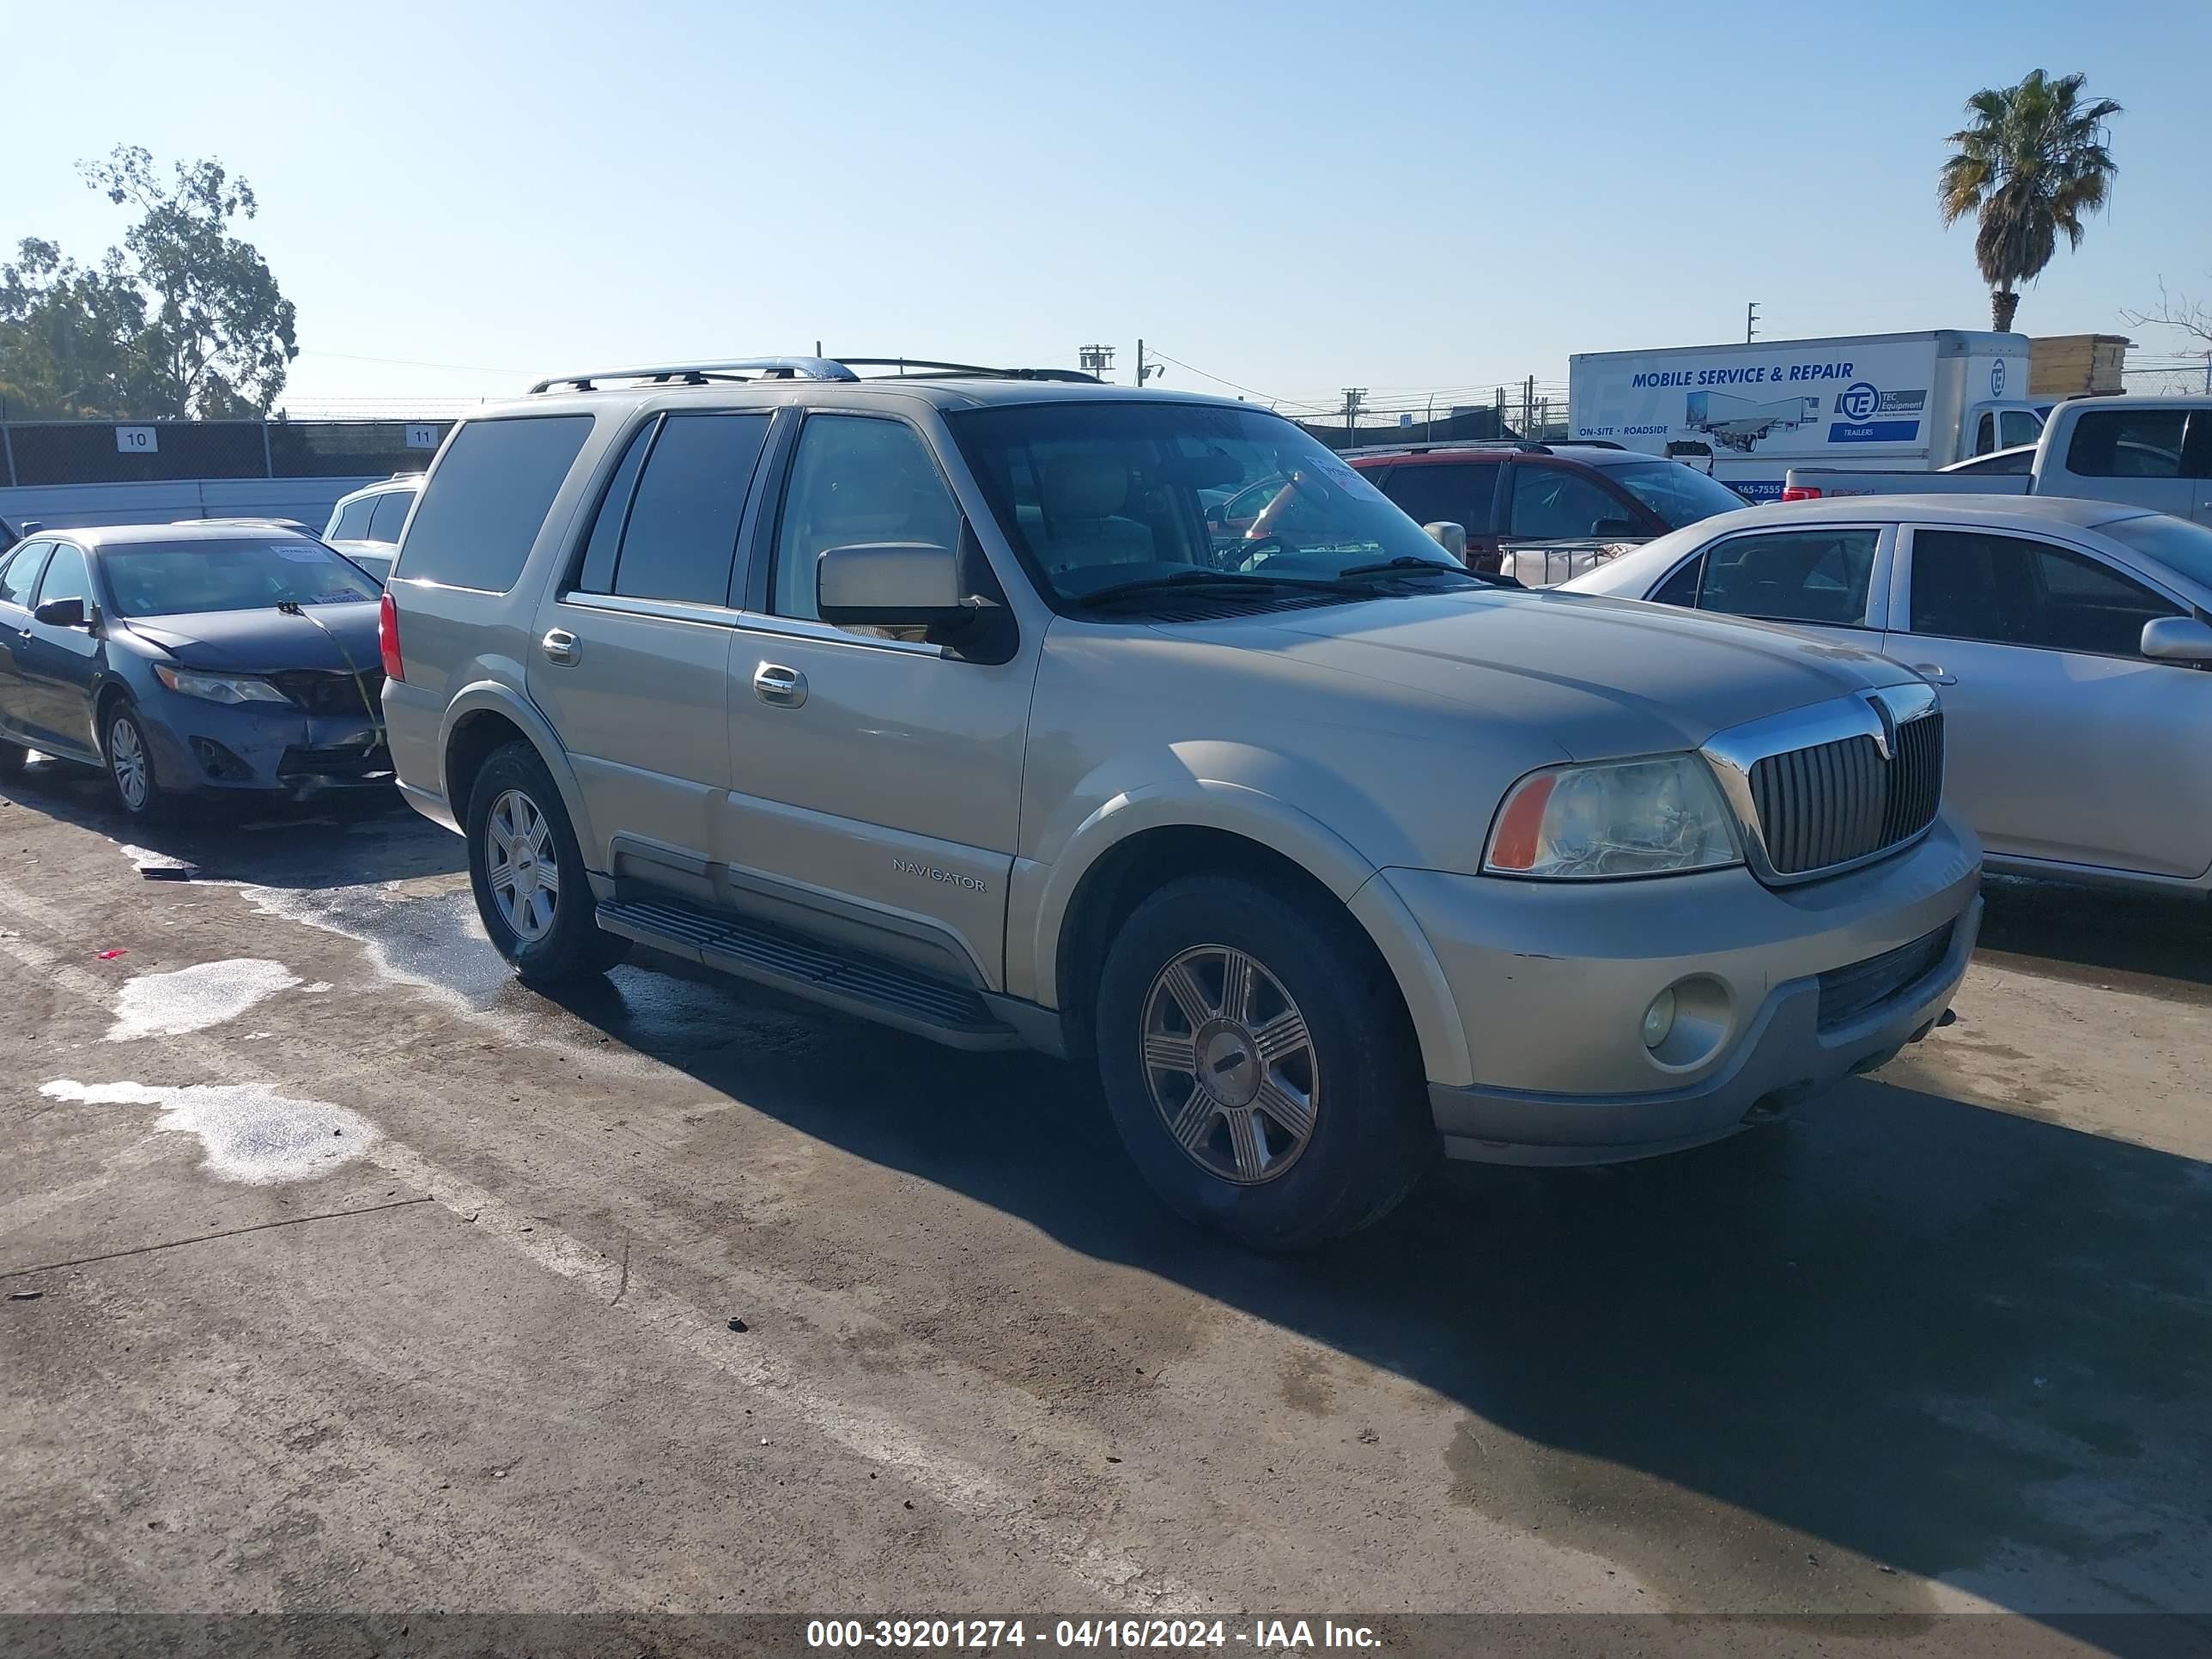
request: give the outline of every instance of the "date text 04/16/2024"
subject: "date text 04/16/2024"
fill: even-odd
[[[1374,1650],[1382,1644],[1371,1627],[1329,1620],[1261,1619],[1239,1626],[1225,1620],[1145,1618],[1054,1620],[922,1618],[809,1620],[805,1632],[806,1644],[813,1649],[979,1650],[1036,1645],[1060,1650],[1218,1649],[1237,1646],[1258,1654],[1309,1654],[1326,1650]]]

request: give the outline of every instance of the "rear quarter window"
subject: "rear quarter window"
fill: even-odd
[[[424,488],[410,524],[398,576],[498,593],[513,588],[557,492],[593,425],[588,414],[496,419],[469,422],[453,438]]]

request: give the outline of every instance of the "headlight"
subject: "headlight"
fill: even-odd
[[[154,672],[163,684],[179,693],[227,704],[237,704],[252,702],[289,703],[290,698],[268,681],[249,677],[227,677],[193,672],[156,664]]]
[[[1548,768],[1522,778],[1509,793],[1496,817],[1484,859],[1485,872],[1514,876],[1584,879],[1686,872],[1737,864],[1742,857],[1728,810],[1707,765],[1695,754],[1681,754],[1626,761]]]

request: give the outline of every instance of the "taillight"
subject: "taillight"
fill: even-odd
[[[1785,487],[1780,498],[1783,502],[1791,502],[1820,499],[1822,493],[1820,488],[1792,485]]]
[[[379,645],[382,667],[386,678],[392,681],[404,681],[404,677],[397,615],[392,596],[387,589],[381,597],[379,623]]]

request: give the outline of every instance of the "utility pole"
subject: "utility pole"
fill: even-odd
[[[1749,344],[1754,336],[1758,309],[1758,302],[1749,302],[1747,307],[1745,343]]]
[[[1343,389],[1347,449],[1357,447],[1357,417],[1362,407],[1366,392],[1366,388],[1347,387]]]
[[[1103,378],[1111,368],[1115,348],[1092,343],[1080,347],[1079,367],[1084,372]]]
[[[1147,363],[1145,341],[1140,337],[1136,343],[1136,384],[1140,387],[1147,384],[1151,380],[1158,378],[1165,372],[1164,364]]]

